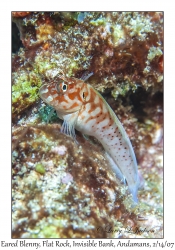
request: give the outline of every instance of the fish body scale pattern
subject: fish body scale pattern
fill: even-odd
[[[128,137],[125,138],[117,125],[114,120],[111,114],[107,105],[101,97],[94,90],[90,85],[86,84],[86,88],[88,88],[88,95],[86,99],[86,103],[83,105],[78,117],[76,128],[78,130],[85,134],[90,135],[96,137],[100,141],[104,148],[112,158],[123,174],[127,179],[128,185],[133,185],[131,184],[137,181],[137,173],[133,174],[133,164],[135,164],[130,152],[130,148],[127,143],[131,144]],[[134,170],[137,172],[137,169]]]
[[[60,76],[59,80],[53,81],[48,85],[46,84],[40,88],[40,97],[48,104],[55,108],[59,117],[64,120],[62,128],[62,132],[70,131],[69,135],[74,135],[74,128],[75,128],[82,133],[96,137],[101,143],[108,154],[112,159],[116,165],[116,171],[114,166],[114,172],[117,173],[117,167],[121,172],[124,179],[126,179],[129,189],[133,196],[134,201],[137,202],[137,193],[139,182],[137,164],[132,145],[122,125],[115,114],[107,103],[99,93],[90,85],[79,79]]]

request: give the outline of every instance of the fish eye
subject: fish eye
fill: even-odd
[[[67,86],[68,86],[65,82],[61,80],[62,81],[59,81],[56,85],[56,89],[58,92],[59,93],[63,93],[67,91]]]
[[[66,85],[63,81],[62,85],[62,89],[64,93],[67,89],[67,83]]]

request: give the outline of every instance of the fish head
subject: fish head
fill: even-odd
[[[71,114],[71,113],[79,111],[85,101],[85,95],[83,91],[85,83],[82,80],[71,77],[61,76],[59,76],[47,84],[42,85],[39,91],[39,92],[41,99],[49,105],[53,107],[58,113],[65,114]]]

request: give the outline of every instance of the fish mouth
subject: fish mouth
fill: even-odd
[[[39,94],[41,99],[45,102],[50,105],[50,103],[53,99],[49,94],[48,86],[49,85],[45,84],[41,86],[39,90]]]
[[[50,106],[54,107],[56,109],[58,105],[59,101],[58,102],[57,98],[59,95],[56,90],[54,85],[51,86],[47,84],[45,84],[41,86],[39,90],[39,94],[41,99]]]
[[[49,85],[45,84],[41,86],[39,90],[39,94],[42,99],[43,96],[47,96],[44,94],[48,93],[48,86]]]

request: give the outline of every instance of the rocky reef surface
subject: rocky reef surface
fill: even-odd
[[[12,64],[12,208],[12,238],[141,238],[163,238],[163,232],[163,12],[12,12],[13,29]],[[61,122],[54,113],[50,116],[51,108],[45,105],[39,98],[38,91],[41,85],[50,82],[61,70],[68,76],[80,78],[85,74],[93,72],[88,82],[103,95],[122,123],[133,144],[138,163],[139,171],[143,177],[143,186],[138,195],[139,201],[138,206],[133,206],[132,198],[125,185],[121,184],[110,170],[102,146],[92,138],[85,140],[81,133],[77,133],[77,144],[72,138],[60,133]]]

